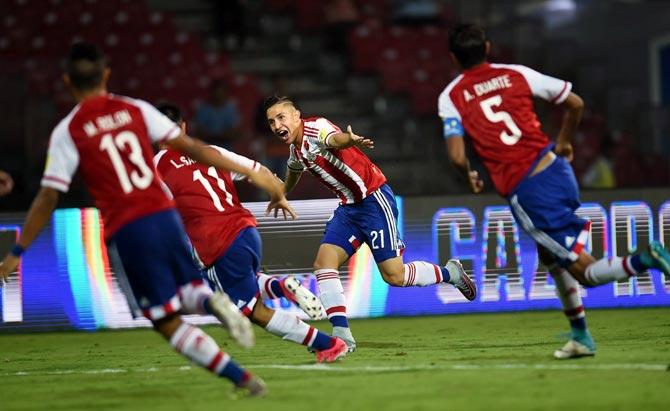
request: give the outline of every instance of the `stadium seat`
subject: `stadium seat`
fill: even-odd
[[[358,73],[372,73],[376,71],[377,65],[379,60],[380,52],[383,48],[383,37],[380,28],[372,24],[363,24],[351,31],[349,43],[353,70]]]
[[[377,69],[381,77],[384,88],[389,92],[398,93],[408,91],[410,85],[413,62],[401,57],[397,49],[392,48],[388,48],[383,51],[382,56]]]

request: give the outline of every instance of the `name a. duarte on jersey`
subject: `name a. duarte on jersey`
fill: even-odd
[[[470,209],[461,207],[451,207],[438,210],[433,217],[432,230],[435,256],[441,261],[447,258],[458,258],[472,270],[480,288],[480,301],[499,301],[532,300],[555,298],[551,280],[544,267],[538,261],[535,243],[519,228],[507,206],[490,206],[484,208],[480,222]],[[670,243],[670,200],[664,203],[656,210],[643,201],[613,202],[608,209],[597,203],[584,203],[576,213],[591,221],[592,227],[586,249],[597,258],[628,254],[644,247],[652,240],[659,240],[665,244]],[[614,297],[630,297],[670,295],[670,279],[655,271],[650,271],[626,281],[598,287],[612,293]],[[440,298],[446,303],[457,302],[461,299],[452,299],[445,295]]]

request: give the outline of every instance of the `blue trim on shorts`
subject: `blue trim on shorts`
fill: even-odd
[[[537,243],[545,248],[555,256],[556,260],[561,266],[566,267],[576,261],[577,255],[571,252],[577,238],[585,227],[588,221],[574,214],[580,205],[578,185],[571,166],[565,158],[558,156],[549,166],[535,175],[525,177],[508,199],[510,203],[512,212],[517,222]]]
[[[398,209],[393,191],[387,183],[366,197],[361,202],[338,206],[327,223],[325,232],[321,243],[332,244],[343,248],[349,257],[354,254],[360,245],[364,243],[369,246],[377,263],[399,256],[405,247],[398,232]]]

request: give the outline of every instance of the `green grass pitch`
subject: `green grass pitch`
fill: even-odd
[[[313,358],[303,347],[283,341],[257,328],[257,346],[249,352],[235,347],[220,328],[212,326],[205,328],[236,360],[263,377],[269,385],[269,397],[231,399],[231,384],[193,366],[172,351],[158,335],[147,329],[119,331],[0,335],[0,410],[228,410],[309,411],[407,410],[670,410],[670,309],[637,309],[633,310],[590,310],[587,315],[591,330],[598,344],[598,355],[594,358],[558,362],[550,354],[563,343],[557,336],[568,327],[560,312],[543,312],[396,318],[351,321],[359,346],[357,351],[335,365],[315,366]],[[329,331],[329,324],[321,322],[317,325]]]

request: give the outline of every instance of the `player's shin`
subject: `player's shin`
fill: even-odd
[[[627,256],[623,257],[603,258],[590,264],[584,271],[584,276],[589,285],[595,286],[617,281],[625,280],[642,272],[646,268],[639,263],[639,256]]]
[[[250,378],[250,374],[234,362],[227,353],[223,352],[212,338],[200,329],[192,325],[182,322],[169,339],[170,343],[175,349],[178,352],[196,364],[207,369],[213,373],[229,379],[236,385],[240,385]]]
[[[270,320],[265,327],[267,331],[282,338],[282,339],[304,345],[318,351],[326,350],[332,347],[335,342],[334,338],[307,324],[294,315],[280,311],[275,311]]]
[[[347,328],[349,327],[346,310],[344,291],[337,271],[332,269],[319,269],[314,272],[316,278],[319,291],[319,296],[324,307],[329,320],[334,327],[342,327]]]
[[[449,273],[445,267],[441,267],[437,265],[422,261],[416,261],[404,264],[404,278],[402,286],[404,287],[417,286],[426,286],[436,284],[445,281],[449,281],[450,277]]]
[[[554,281],[556,288],[556,293],[561,302],[564,313],[570,324],[572,337],[579,340],[584,338],[588,335],[588,331],[585,318],[585,312],[579,289],[579,283],[569,273],[559,266],[555,265],[549,269]]]

